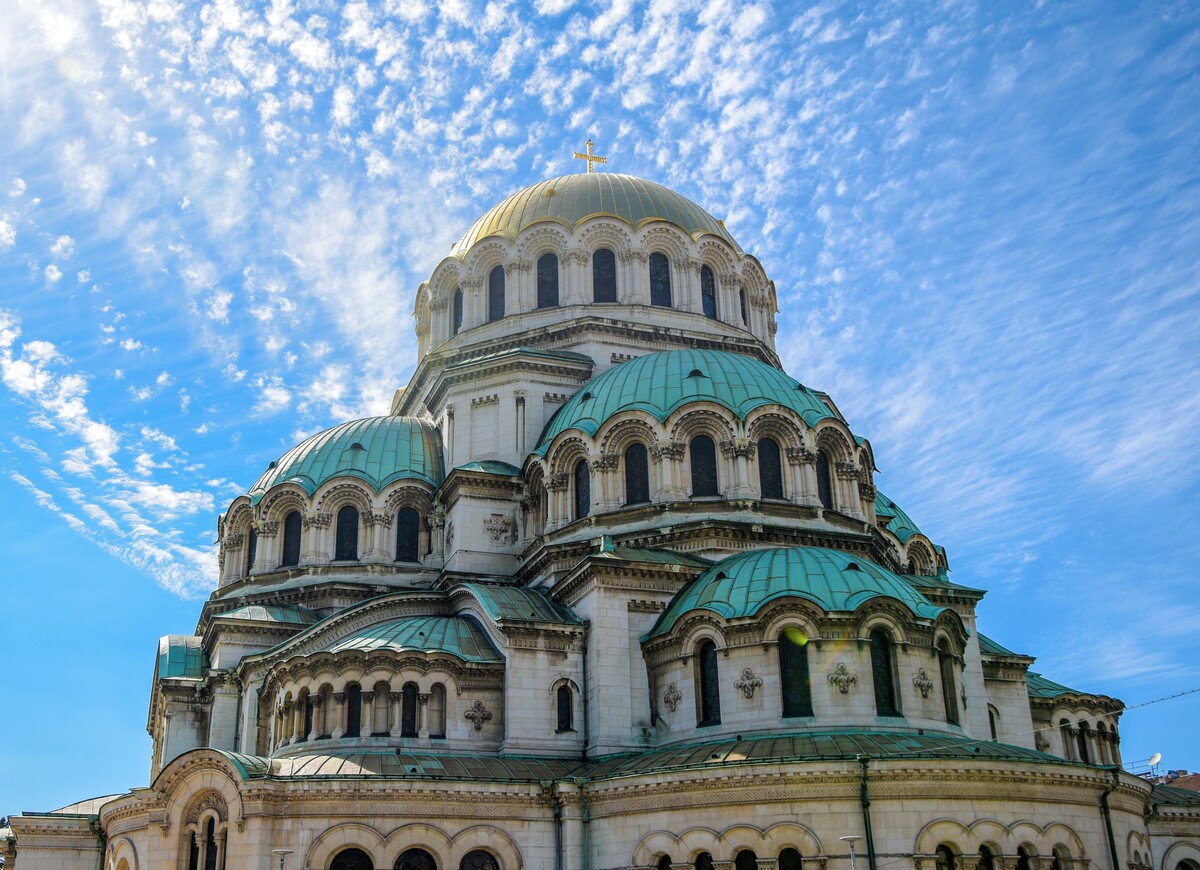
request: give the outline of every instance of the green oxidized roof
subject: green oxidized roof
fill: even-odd
[[[316,612],[304,607],[289,605],[255,605],[243,606],[227,612],[217,614],[216,618],[305,625],[311,625],[320,621],[322,617]]]
[[[985,655],[1012,657],[1023,657],[1023,655],[1012,651],[1004,647],[993,639],[981,633],[978,636],[979,645],[981,653]]]
[[[468,662],[498,662],[503,661],[485,633],[473,620],[465,617],[407,617],[370,626],[331,644],[327,649],[334,653],[346,650],[364,650],[417,651],[429,653],[446,652]]]
[[[636,228],[651,220],[663,220],[675,224],[694,238],[706,233],[716,235],[740,250],[724,226],[696,203],[660,184],[630,176],[603,172],[573,174],[547,180],[514,193],[490,209],[474,223],[452,250],[457,253],[465,251],[477,241],[495,235],[511,240],[526,228],[539,221],[553,221],[572,229],[588,218],[599,216],[613,216]]]
[[[868,599],[888,597],[899,601],[918,617],[933,619],[942,611],[902,578],[861,557],[839,551],[814,547],[764,549],[736,555],[717,563],[681,591],[647,637],[668,634],[683,615],[695,609],[707,609],[727,619],[751,616],[770,601],[795,595],[810,600],[827,612],[852,612]]]
[[[316,434],[297,445],[270,466],[248,492],[256,504],[270,488],[284,482],[298,483],[311,494],[323,483],[339,475],[360,478],[378,491],[395,480],[418,479],[437,487],[444,478],[440,439],[435,429],[417,418],[389,415],[351,421]]]
[[[160,638],[159,642],[156,673],[158,678],[185,679],[204,679],[209,666],[208,657],[201,645],[201,638],[196,636],[167,635]]]
[[[1028,694],[1033,697],[1052,698],[1065,694],[1073,694],[1080,695],[1091,694],[1074,689],[1050,680],[1039,673],[1029,671],[1026,675]]]
[[[886,524],[885,528],[893,533],[904,543],[915,534],[922,534],[920,530],[908,515],[890,499],[881,493],[877,492],[875,502],[876,513],[891,516],[891,520]]]
[[[581,620],[567,607],[553,601],[537,590],[500,584],[464,583],[462,587],[470,592],[491,620],[527,621],[566,624],[578,624]]]
[[[574,428],[593,436],[605,421],[620,410],[641,409],[662,422],[674,411],[685,404],[708,401],[724,406],[742,419],[759,406],[776,404],[792,409],[810,426],[822,419],[835,416],[819,397],[782,371],[750,357],[726,351],[691,349],[648,354],[613,367],[584,386],[552,418],[542,432],[537,453],[543,453],[555,436]]]
[[[481,472],[504,476],[521,477],[521,470],[505,462],[497,460],[480,460],[466,463],[455,468],[457,470]]]

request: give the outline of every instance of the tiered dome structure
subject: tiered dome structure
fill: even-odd
[[[480,216],[415,295],[419,364],[388,415],[343,423],[309,438],[272,463],[218,521],[222,576],[192,635],[161,638],[147,726],[154,742],[150,786],[100,801],[88,813],[24,815],[12,823],[22,870],[70,853],[114,870],[264,867],[278,848],[307,870],[766,868],[910,866],[913,870],[1110,868],[1200,870],[1200,803],[1120,771],[1119,700],[1058,684],[1029,669],[1035,661],[982,635],[975,612],[984,591],[950,580],[948,557],[877,485],[873,450],[826,394],[784,373],[775,350],[776,290],[758,261],[705,209],[661,185],[620,174],[583,174],[552,179],[515,193]],[[861,837],[857,860],[842,841]]]

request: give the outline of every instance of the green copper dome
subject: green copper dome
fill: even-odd
[[[650,354],[619,364],[587,384],[555,414],[543,431],[537,453],[543,453],[556,436],[572,428],[594,436],[604,422],[619,411],[640,409],[663,421],[680,406],[696,402],[713,402],[727,408],[741,419],[760,406],[776,404],[792,409],[810,426],[834,414],[820,398],[782,371],[750,357],[730,352],[709,350],[677,350]]]
[[[478,241],[491,236],[499,236],[511,240],[532,224],[542,221],[553,221],[572,229],[588,218],[599,216],[616,217],[636,229],[648,221],[661,220],[675,224],[695,239],[704,234],[716,235],[740,250],[722,223],[689,199],[657,183],[625,175],[609,173],[578,173],[544,181],[513,194],[489,210],[475,222],[453,249],[455,253],[465,251]]]
[[[464,617],[407,617],[370,626],[335,642],[328,647],[328,651],[335,653],[347,650],[360,650],[416,651],[428,653],[445,652],[453,655],[466,662],[500,662],[501,658],[482,629],[473,621]]]
[[[880,597],[892,598],[902,604],[917,617],[933,619],[942,611],[902,578],[859,556],[839,551],[815,547],[765,549],[737,555],[724,560],[702,574],[679,594],[646,638],[668,634],[684,614],[697,609],[707,609],[727,619],[752,616],[772,600],[794,596],[808,599],[827,612],[853,612],[866,601]]]
[[[311,436],[271,464],[250,490],[249,495],[256,504],[269,489],[278,484],[288,482],[299,484],[311,494],[326,481],[339,476],[357,477],[379,491],[394,481],[402,479],[417,479],[438,487],[444,478],[440,439],[435,429],[417,418],[389,415],[348,422]]]

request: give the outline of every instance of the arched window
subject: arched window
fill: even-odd
[[[358,557],[358,540],[359,512],[353,505],[347,505],[340,508],[337,514],[336,528],[335,561],[356,561]]]
[[[419,561],[420,518],[418,512],[410,507],[403,507],[397,513],[396,561],[405,562],[415,562]]]
[[[669,855],[663,855],[658,860],[656,864],[656,870],[671,870],[673,861]]]
[[[998,741],[998,725],[999,715],[997,710],[992,706],[988,704],[988,714],[990,735],[992,741]]]
[[[218,845],[216,837],[216,819],[210,816],[204,825],[202,830],[189,834],[189,870],[222,870],[224,863],[223,851]]]
[[[459,865],[460,870],[499,870],[499,865],[495,858],[489,853],[482,850],[473,850],[464,856]]]
[[[580,519],[588,516],[590,511],[590,471],[586,460],[579,460],[574,469],[574,497],[575,519]]]
[[[538,259],[536,276],[537,308],[557,307],[559,303],[559,278],[558,257],[553,253],[545,253]]]
[[[394,866],[394,870],[437,870],[437,866],[433,857],[425,850],[418,848],[412,848],[405,851],[399,856]]]
[[[735,855],[734,870],[757,870],[758,864],[757,854],[751,850],[741,850]]]
[[[1078,727],[1077,736],[1079,760],[1085,763],[1091,763],[1089,742],[1090,730],[1087,722],[1081,721]]]
[[[957,704],[954,665],[954,656],[950,650],[948,642],[943,638],[937,645],[937,653],[939,665],[941,684],[946,721],[951,724],[959,724],[958,703]]]
[[[833,509],[832,484],[830,473],[830,464],[828,455],[819,449],[816,453],[815,466],[818,496],[821,506],[827,509]]]
[[[1052,856],[1050,870],[1063,870],[1064,866],[1069,863],[1070,856],[1064,846],[1055,846],[1052,852]]]
[[[691,471],[692,495],[698,497],[719,495],[718,486],[715,445],[712,439],[706,435],[700,435],[692,439],[689,449]]]
[[[252,570],[256,558],[257,548],[257,533],[252,525],[248,531],[247,537],[246,556],[244,575],[249,576]]]
[[[444,739],[446,735],[446,696],[444,686],[440,683],[432,686],[426,712],[427,720],[427,727],[430,737],[436,739]]]
[[[957,870],[956,861],[956,856],[953,850],[947,844],[940,844],[935,851],[935,870]]]
[[[876,628],[871,631],[869,635],[871,660],[877,716],[901,716],[896,682],[893,643],[889,634],[884,629]]]
[[[460,332],[463,321],[463,299],[461,290],[455,289],[452,299],[451,324],[451,337],[455,336]]]
[[[977,863],[977,870],[995,870],[995,856],[991,849],[985,845],[981,845],[979,849],[979,859]]]
[[[1019,846],[1017,850],[1017,860],[1015,870],[1031,870],[1030,852],[1023,846]]]
[[[698,710],[698,726],[705,726],[719,724],[721,720],[720,691],[716,645],[711,641],[704,641],[698,647],[696,653],[697,662]]]
[[[761,497],[765,499],[784,499],[783,480],[780,448],[777,442],[771,438],[763,438],[758,441],[757,448],[760,487]]]
[[[697,857],[694,863],[694,870],[713,870],[713,860],[711,854],[707,852],[702,852]]]
[[[564,685],[558,688],[556,692],[557,731],[562,732],[573,731],[573,697],[570,688]]]
[[[700,272],[702,311],[705,316],[711,319],[717,319],[718,315],[715,275],[709,266],[703,265]]]
[[[614,303],[618,301],[617,292],[616,265],[616,259],[613,251],[607,248],[601,248],[593,253],[593,301],[597,303]]]
[[[778,858],[778,870],[802,870],[803,864],[801,855],[799,851],[793,848],[788,848],[781,851]]]
[[[644,503],[650,501],[647,450],[645,446],[639,442],[635,442],[626,449],[624,456],[626,500],[627,505]]]
[[[747,303],[747,298],[745,289],[740,289],[739,292],[740,312],[743,325],[748,328],[750,326],[750,322]]]
[[[667,256],[656,251],[649,256],[649,273],[651,289],[651,304],[655,306],[671,307],[672,303],[670,264]]]
[[[1063,757],[1069,760],[1075,760],[1074,755],[1074,749],[1075,743],[1073,735],[1074,730],[1068,720],[1062,719],[1060,722],[1059,728],[1063,751]]]
[[[1108,764],[1108,732],[1104,722],[1098,722],[1096,728],[1096,734],[1097,762],[1100,764]]]
[[[374,865],[370,856],[365,852],[357,848],[348,848],[337,854],[330,866],[330,870],[374,870]]]
[[[505,314],[505,274],[503,266],[496,266],[490,271],[488,281],[488,322],[502,319]]]
[[[807,655],[807,638],[798,627],[789,627],[781,633],[778,641],[781,676],[783,717],[813,716],[812,706],[810,676]]]
[[[281,567],[298,565],[300,560],[302,524],[302,517],[299,511],[291,511],[286,517],[283,524],[283,538]]]
[[[418,737],[417,717],[418,686],[410,681],[403,686],[401,696],[401,737]]]
[[[346,693],[346,720],[347,724],[344,736],[349,737],[359,737],[361,732],[362,697],[361,686],[357,683],[352,683],[347,686]]]

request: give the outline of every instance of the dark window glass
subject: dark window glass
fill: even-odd
[[[715,277],[711,268],[706,265],[700,269],[702,310],[705,316],[712,319],[716,319],[718,315]]]
[[[1077,735],[1077,739],[1079,756],[1079,760],[1085,763],[1090,763],[1089,740],[1088,741],[1089,731],[1087,723],[1080,721]]]
[[[401,704],[401,737],[418,737],[417,720],[418,689],[415,683],[408,683],[403,686]]]
[[[474,850],[466,854],[460,863],[460,870],[499,870],[499,864],[493,856],[482,850]]]
[[[310,695],[303,698],[304,710],[303,732],[300,736],[299,740],[307,740],[309,735],[313,729],[313,720],[314,708],[312,696]]]
[[[556,691],[557,711],[557,731],[573,731],[573,701],[571,689],[566,686],[560,686]]]
[[[747,304],[746,290],[742,289],[739,292],[740,311],[743,324],[747,327],[749,327],[749,316]]]
[[[625,469],[626,504],[635,504],[644,503],[650,501],[649,488],[647,450],[644,444],[634,443],[626,450],[624,455]]]
[[[938,656],[944,706],[947,723],[959,724],[958,708],[955,683],[954,664],[953,656],[947,643],[944,639],[938,646]]]
[[[935,870],[956,870],[956,857],[953,851],[947,845],[939,845],[936,850],[935,855]]]
[[[657,306],[670,307],[672,303],[670,267],[669,261],[665,254],[655,252],[649,256],[649,272],[651,288],[651,304]]]
[[[893,658],[893,645],[890,636],[882,629],[875,629],[870,632],[870,645],[871,659],[877,715],[882,716],[900,716],[895,679],[895,670]]]
[[[359,512],[355,507],[349,505],[341,507],[337,515],[335,561],[356,561],[358,557],[358,536]]]
[[[215,834],[215,820],[210,817],[207,822],[205,835],[206,847],[204,866],[204,870],[217,870],[217,846]]]
[[[1050,870],[1062,870],[1062,862],[1059,855],[1056,851],[1054,854],[1053,852],[1050,868]]]
[[[699,675],[699,726],[719,724],[721,720],[717,650],[714,642],[706,641],[699,646],[697,653]]]
[[[990,848],[986,846],[980,846],[979,859],[977,865],[978,870],[995,870],[995,864],[994,857]]]
[[[505,273],[503,267],[498,266],[493,268],[489,274],[488,285],[488,322],[503,318],[505,314]]]
[[[300,556],[302,525],[302,517],[299,511],[291,511],[285,519],[283,531],[282,566],[294,566],[299,564]]]
[[[767,499],[784,499],[781,454],[778,443],[770,438],[765,438],[758,441],[757,448],[761,497]]]
[[[669,855],[662,855],[658,861],[656,866],[657,870],[671,870],[672,860]]]
[[[1028,851],[1021,845],[1017,850],[1017,860],[1015,870],[1030,870],[1030,857]]]
[[[420,518],[416,510],[410,507],[405,507],[400,509],[397,515],[396,561],[409,562],[419,562],[419,548]]]
[[[790,628],[781,634],[779,640],[779,653],[782,683],[783,716],[788,717],[813,716],[810,677],[807,655],[807,640],[797,628]]]
[[[394,870],[437,870],[437,866],[432,856],[423,849],[416,848],[407,850],[400,855],[394,866]]]
[[[758,864],[757,854],[751,850],[740,850],[735,857],[734,870],[757,870]]]
[[[695,870],[713,870],[713,860],[711,854],[707,852],[702,852],[696,859],[694,866]]]
[[[373,863],[369,855],[358,848],[349,848],[337,854],[330,866],[330,870],[374,870]]]
[[[786,848],[779,854],[778,865],[778,870],[802,870],[802,857],[798,850],[791,848]]]
[[[692,496],[715,496],[719,495],[718,488],[715,445],[711,437],[700,435],[691,440],[690,447],[690,455],[692,490]]]
[[[361,686],[355,683],[348,685],[346,693],[346,701],[347,709],[346,713],[347,725],[345,733],[345,737],[359,737],[361,730],[361,717],[362,709]]]
[[[199,833],[188,833],[190,842],[189,849],[189,861],[188,866],[189,870],[200,870],[199,863],[199,843],[198,839]]]
[[[559,281],[558,258],[554,253],[545,253],[538,259],[536,283],[537,287],[537,307],[542,308],[559,306]]]
[[[590,474],[588,465],[585,460],[580,460],[575,467],[574,475],[575,491],[575,518],[579,519],[588,516],[590,511]]]
[[[613,251],[606,248],[600,248],[593,255],[593,298],[595,303],[617,303],[616,259]]]
[[[990,735],[992,740],[997,742],[998,736],[996,715],[996,711],[989,706],[988,711]]]
[[[451,337],[456,336],[461,329],[463,320],[463,300],[461,291],[456,289],[453,295],[452,302],[452,312]]]
[[[250,527],[248,531],[247,539],[245,575],[249,576],[256,558],[257,544],[257,534],[254,528]]]
[[[823,451],[818,450],[816,454],[815,468],[816,472],[818,496],[821,505],[827,509],[833,509],[832,490],[828,455]]]

